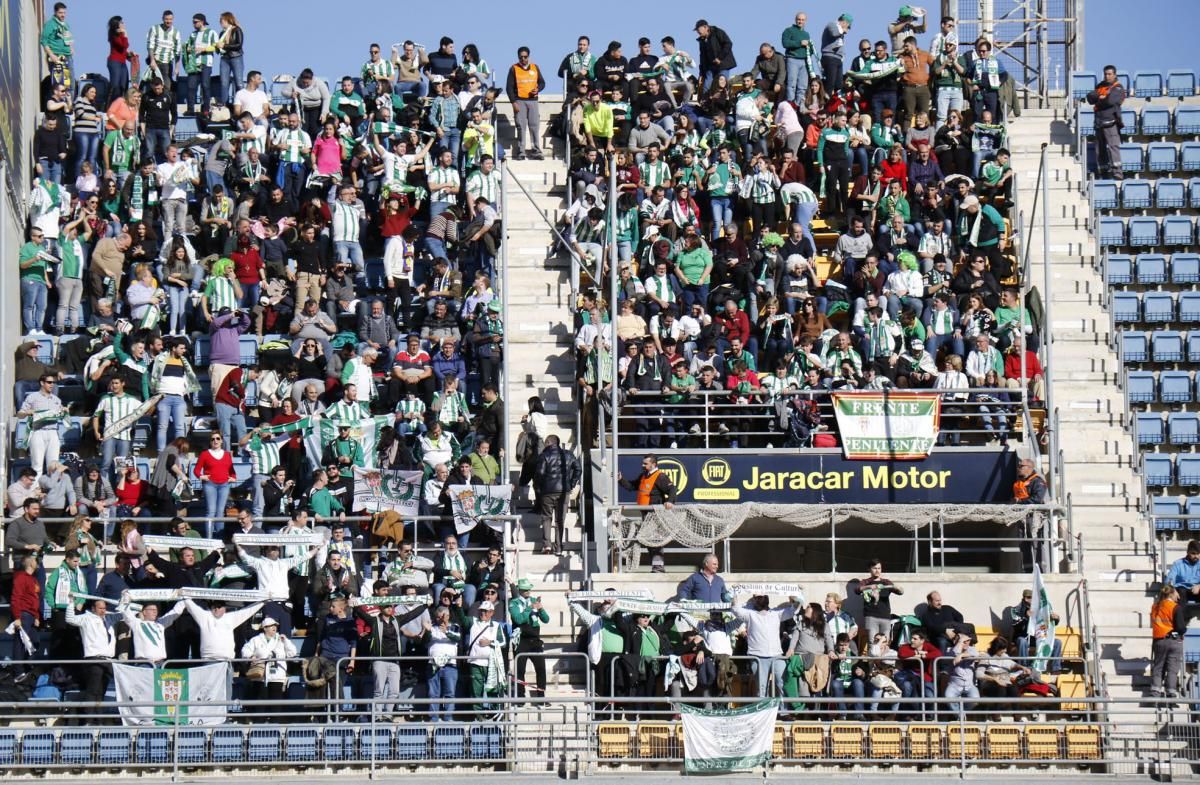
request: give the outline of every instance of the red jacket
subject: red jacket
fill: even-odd
[[[902,185],[906,193],[908,185],[907,166],[903,159],[897,162],[892,162],[888,160],[881,162],[880,167],[882,171],[882,176],[881,181],[885,187],[894,179],[899,181]]]
[[[245,384],[243,380],[243,370],[239,366],[224,377],[215,394],[214,401],[230,406],[240,411],[244,411]]]
[[[1019,354],[1006,352],[1004,362],[1004,376],[1008,379],[1021,379],[1021,358]],[[1043,374],[1043,369],[1035,353],[1026,349],[1025,356],[1026,370],[1026,378],[1031,380]]]
[[[713,319],[723,325],[727,340],[738,336],[742,341],[743,346],[748,344],[751,333],[750,323],[747,314],[739,309],[732,317],[726,311],[722,310]]]
[[[234,252],[229,256],[235,266],[235,274],[240,284],[253,284],[261,282],[260,273],[264,269],[264,264],[257,247],[252,245]]]
[[[14,574],[11,601],[11,614],[13,619],[19,619],[22,613],[29,613],[35,618],[41,618],[42,605],[41,600],[41,588],[36,578],[22,569]]]
[[[903,644],[898,648],[897,652],[902,668],[913,672],[922,671],[924,681],[932,681],[935,669],[935,659],[943,654],[936,646],[925,640],[923,650],[925,654],[923,667],[916,657],[916,651],[911,644]]]
[[[229,482],[232,478],[234,473],[231,452],[225,449],[220,459],[214,457],[211,450],[205,450],[200,454],[194,469],[195,476],[199,478],[206,474],[208,475],[208,480],[216,484],[223,484]]]

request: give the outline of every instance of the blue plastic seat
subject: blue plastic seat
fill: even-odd
[[[1069,87],[1073,100],[1077,101],[1081,101],[1086,98],[1087,94],[1095,88],[1098,82],[1097,73],[1089,71],[1072,71],[1069,77]]]
[[[102,764],[111,765],[124,765],[130,761],[130,750],[132,739],[129,731],[116,729],[100,730],[97,745],[97,761]]]
[[[1197,76],[1194,70],[1172,70],[1167,73],[1166,84],[1167,96],[1179,98],[1193,96],[1196,92]]]
[[[285,742],[285,756],[287,761],[311,761],[317,759],[317,751],[319,736],[319,730],[314,727],[290,727],[286,729]]]
[[[1101,246],[1124,246],[1126,242],[1126,228],[1125,219],[1117,217],[1099,217],[1098,222],[1098,228],[1097,235]]]
[[[1150,358],[1149,343],[1146,333],[1135,331],[1121,332],[1121,358],[1124,363],[1132,363],[1145,362]],[[1182,343],[1180,343],[1180,353],[1182,357]]]
[[[1141,124],[1141,133],[1145,135],[1168,135],[1171,131],[1171,113],[1168,108],[1159,106],[1147,106],[1142,110],[1140,118]]]
[[[1200,178],[1194,178],[1189,181],[1188,187],[1189,197],[1189,203],[1192,208],[1200,208]]]
[[[252,365],[257,364],[259,344],[256,336],[252,335],[243,335],[239,337],[239,357],[241,365]]]
[[[59,749],[59,758],[61,763],[72,765],[84,765],[91,764],[93,760],[94,735],[92,731],[86,730],[64,730],[61,735]]]
[[[1130,180],[1122,186],[1121,191],[1122,207],[1126,209],[1138,209],[1150,207],[1152,202],[1152,187],[1150,182],[1146,180]]]
[[[1180,501],[1174,497],[1153,497],[1151,503],[1151,512],[1153,516],[1166,515],[1182,515],[1183,511]],[[1181,519],[1161,519],[1155,518],[1155,529],[1159,531],[1174,531],[1183,529],[1183,523]]]
[[[180,728],[177,734],[176,743],[176,756],[180,763],[196,763],[205,762],[208,757],[208,736],[205,730],[197,728]]]
[[[1178,135],[1185,136],[1200,134],[1200,106],[1190,105],[1186,106],[1182,105],[1176,108],[1174,115],[1174,133]]]
[[[1172,484],[1173,474],[1173,467],[1170,454],[1147,453],[1142,455],[1143,465],[1143,473],[1145,484],[1152,487],[1165,487]]]
[[[1172,209],[1185,207],[1187,199],[1186,184],[1182,179],[1166,178],[1158,181],[1154,190],[1155,194],[1154,206],[1160,209]]]
[[[1137,97],[1149,99],[1155,97],[1161,97],[1163,93],[1164,78],[1161,72],[1139,71],[1134,74],[1134,90],[1133,94]]]
[[[1131,137],[1137,135],[1138,131],[1138,116],[1136,110],[1131,107],[1124,107],[1121,111],[1121,118],[1122,126],[1120,130],[1120,135],[1124,137]]]
[[[1174,253],[1171,258],[1171,279],[1173,283],[1195,283],[1200,282],[1200,254],[1190,253]]]
[[[1146,168],[1152,172],[1175,172],[1178,166],[1178,149],[1176,145],[1169,143],[1151,143],[1147,148],[1147,161]]]
[[[1180,150],[1180,169],[1185,172],[1195,172],[1200,171],[1200,143],[1194,142],[1188,142],[1181,145]]]
[[[1141,173],[1145,169],[1144,154],[1144,149],[1141,145],[1134,143],[1124,143],[1119,146],[1122,171],[1126,173]]]
[[[1186,358],[1189,363],[1200,363],[1200,332],[1194,332],[1187,335],[1186,346]],[[1182,356],[1178,359],[1183,359]]]
[[[1092,184],[1092,204],[1095,209],[1116,209],[1119,205],[1119,187],[1117,182],[1112,180],[1095,180]]]
[[[1128,400],[1132,404],[1151,403],[1156,400],[1154,372],[1149,371],[1129,371],[1126,375],[1126,388]]]
[[[279,760],[282,740],[279,728],[251,728],[248,738],[247,759],[251,761],[268,761]]]
[[[434,757],[438,759],[458,759],[466,756],[466,739],[464,726],[459,725],[444,725],[435,727],[433,740],[434,750]]]
[[[393,745],[394,735],[393,730],[389,725],[363,728],[359,736],[360,754],[363,758],[381,760],[391,760],[393,756]]]
[[[1147,247],[1159,245],[1160,240],[1160,225],[1158,219],[1144,216],[1131,217],[1128,223],[1128,244],[1132,247]]]
[[[1078,112],[1077,125],[1079,132],[1084,138],[1090,138],[1095,136],[1094,119],[1095,113],[1093,108],[1089,105],[1080,103]]]
[[[1170,412],[1167,419],[1167,428],[1170,443],[1175,445],[1200,443],[1200,415],[1193,412]]]
[[[54,732],[47,730],[28,730],[23,733],[21,744],[21,762],[23,766],[41,766],[54,764],[55,740]]]
[[[1126,254],[1109,254],[1107,258],[1107,284],[1113,285],[1130,284],[1133,279],[1133,264],[1132,257]]]
[[[1140,308],[1141,304],[1137,293],[1118,291],[1112,293],[1112,306],[1115,322],[1137,322],[1141,319]]]
[[[1163,371],[1159,380],[1159,400],[1166,403],[1185,403],[1192,401],[1192,380],[1188,371]]]
[[[209,364],[209,360],[211,344],[210,336],[204,335],[196,337],[193,349],[193,363],[197,369],[206,368]]]
[[[426,728],[420,727],[407,727],[402,725],[396,728],[395,739],[395,757],[400,760],[418,760],[430,758],[429,745],[429,736]]]
[[[1171,246],[1188,246],[1193,244],[1194,228],[1192,219],[1187,216],[1176,215],[1164,217],[1162,227],[1162,240],[1164,245]]]
[[[16,730],[7,729],[0,729],[0,765],[9,766],[16,764],[18,755],[18,734]]]
[[[36,359],[43,364],[53,364],[55,356],[55,345],[54,338],[46,335],[25,335],[20,338],[20,343],[32,342],[36,343],[38,347]]]
[[[1200,486],[1200,454],[1188,453],[1185,453],[1177,455],[1176,466],[1177,483],[1182,486]]]
[[[326,760],[349,760],[354,758],[356,754],[356,738],[354,729],[349,727],[341,727],[331,726],[325,728],[323,735],[324,756]]]
[[[163,730],[139,730],[136,737],[135,748],[136,762],[140,764],[159,763],[166,763],[171,756],[169,731]]]
[[[1200,292],[1194,291],[1180,292],[1179,301],[1178,318],[1180,322],[1187,323],[1195,323],[1200,322]]]
[[[1200,511],[1200,498],[1194,497],[1188,497],[1185,501],[1185,507],[1186,513],[1190,515]],[[1200,530],[1200,518],[1189,518],[1186,521],[1186,526],[1189,531],[1193,531]]]
[[[1151,339],[1151,356],[1154,362],[1177,362],[1184,360],[1184,347],[1182,335],[1176,331],[1164,330],[1153,332]],[[1189,352],[1191,347],[1189,340]],[[1200,334],[1195,337],[1200,338]]]
[[[216,762],[238,762],[245,759],[243,730],[239,728],[220,727],[213,729],[211,741],[211,761]]]
[[[1132,95],[1132,79],[1129,71],[1122,70],[1118,70],[1116,74],[1118,80],[1122,85],[1127,95]]]
[[[500,726],[488,725],[473,726],[470,730],[470,756],[475,759],[486,758],[501,758],[504,754],[503,730]]]
[[[1167,266],[1165,257],[1161,254],[1153,253],[1145,253],[1137,256],[1136,267],[1136,279],[1139,284],[1153,284],[1164,283],[1167,278]]]
[[[1143,298],[1143,321],[1151,323],[1165,323],[1173,321],[1175,317],[1175,299],[1171,292],[1153,291],[1155,292],[1146,292]]]
[[[1156,445],[1164,443],[1165,439],[1164,425],[1160,414],[1153,412],[1140,412],[1135,414],[1135,432],[1138,445]]]

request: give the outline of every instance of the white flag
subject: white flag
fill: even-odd
[[[222,662],[197,667],[172,669],[147,668],[117,663],[112,665],[119,712],[124,725],[216,725],[225,723],[231,694],[232,675],[228,663]],[[198,702],[209,705],[179,705]],[[153,705],[131,706],[136,703]]]
[[[1045,671],[1053,652],[1054,640],[1054,625],[1051,618],[1052,610],[1039,566],[1035,564],[1033,574],[1033,595],[1030,607],[1030,616],[1031,632],[1034,639],[1034,650],[1032,655],[1036,658],[1030,667],[1039,672]]]
[[[512,486],[507,485],[451,485],[448,492],[452,502],[452,509],[457,533],[462,534],[473,529],[477,525],[482,522],[499,532],[503,530],[503,521],[495,520],[493,516],[509,516]]]
[[[352,509],[373,513],[392,509],[405,517],[418,516],[421,497],[423,472],[416,471],[365,469],[354,467],[354,503]]]
[[[720,772],[746,770],[765,764],[771,756],[773,735],[779,707],[779,699],[773,699],[730,710],[706,710],[688,705],[680,705],[685,751],[685,771],[689,773]]]

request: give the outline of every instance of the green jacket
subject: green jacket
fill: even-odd
[[[335,513],[339,513],[344,511],[342,504],[337,500],[327,488],[322,488],[312,494],[309,500],[309,507],[313,513],[322,517],[330,517]]]
[[[46,584],[46,597],[51,608],[55,610],[65,610],[72,603],[69,593],[84,594],[88,592],[82,569],[71,570],[64,562],[48,578]]]

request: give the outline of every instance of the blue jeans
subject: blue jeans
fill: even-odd
[[[240,283],[243,294],[241,301],[241,307],[247,310],[251,310],[258,305],[260,290],[260,282],[252,283]]]
[[[99,134],[93,133],[75,132],[74,137],[77,147],[77,153],[75,161],[76,169],[76,174],[79,174],[81,165],[84,160],[89,161],[93,164],[94,170],[98,167]]]
[[[170,285],[166,287],[168,296],[168,332],[177,333],[185,330],[187,322],[187,309],[190,303],[189,290],[178,286]]]
[[[427,96],[429,87],[428,81],[423,77],[421,80],[416,82],[404,81],[400,81],[395,83],[394,91],[399,94],[414,93],[419,98],[423,98]]]
[[[423,239],[425,246],[431,257],[435,259],[440,258],[447,258],[445,245],[442,240],[426,235]]]
[[[944,124],[950,110],[957,110],[961,112],[964,107],[964,103],[963,94],[961,88],[942,87],[938,87],[936,100],[937,106],[937,123],[939,127]]]
[[[277,171],[276,180],[277,185],[298,204],[307,177],[306,166],[302,163],[280,163]]]
[[[48,288],[43,280],[37,279],[20,279],[22,325],[24,333],[29,333],[35,330],[41,330],[44,324],[47,307]]]
[[[165,154],[167,147],[171,144],[170,133],[169,129],[161,128],[163,129],[148,128],[146,131],[145,143],[146,153],[147,157],[154,159],[156,163],[162,163],[165,159]]]
[[[691,306],[696,303],[701,304],[707,311],[709,293],[710,289],[709,284],[700,284],[696,285],[687,285],[683,287],[683,299],[690,310]]]
[[[768,677],[774,673],[775,692],[782,695],[782,684],[786,668],[786,660],[781,657],[756,657],[752,665],[757,675],[757,697],[767,697]]]
[[[809,76],[807,62],[804,58],[786,57],[787,75],[786,96],[797,105],[802,105],[809,81]]]
[[[792,223],[799,223],[802,228],[802,236],[808,240],[812,249],[812,253],[810,257],[816,255],[815,239],[812,234],[811,229],[811,224],[813,219],[817,212],[819,204],[816,202],[797,202],[792,204],[793,212],[791,219]]]
[[[218,429],[223,438],[226,445],[234,445],[240,442],[241,438],[245,436],[246,426],[244,414],[234,407],[220,402],[215,402],[214,407],[218,422]],[[233,432],[231,437],[231,429]]]
[[[720,233],[724,226],[733,222],[733,210],[732,201],[729,196],[713,196],[710,200],[710,209],[713,223],[711,239],[714,241],[720,237]]]
[[[1062,639],[1056,638],[1053,643],[1052,656],[1047,663],[1047,672],[1052,673],[1058,672],[1062,669],[1061,665],[1062,649]],[[1019,659],[1031,656],[1030,645],[1030,639],[1026,636],[1022,636],[1017,639],[1017,644],[1018,662],[1027,667],[1031,667],[1031,663],[1027,661]]]
[[[220,65],[220,82],[221,88],[220,102],[232,105],[234,94],[243,87],[243,55],[222,55]]]
[[[461,148],[461,130],[454,128],[445,128],[441,142],[441,146],[445,149],[450,151],[457,167],[458,161]]]
[[[898,94],[894,91],[887,91],[885,92],[877,92],[871,96],[870,103],[871,113],[873,121],[878,125],[881,121],[883,109],[891,109],[894,113],[897,107],[898,99]]]
[[[196,100],[198,86],[199,98],[199,111],[208,112],[211,96],[211,82],[212,70],[211,66],[203,66],[198,73],[187,74],[185,79],[186,89],[183,103],[190,108]]]
[[[897,670],[893,679],[901,689],[903,698],[911,698],[915,697],[932,698],[936,697],[934,682],[923,679],[921,675],[911,670]],[[919,704],[908,704],[907,712],[916,713],[923,711]],[[931,663],[926,667],[932,667]]]
[[[230,493],[231,483],[218,484],[208,481],[203,481],[203,490],[206,507],[206,516],[210,524],[208,528],[210,533],[212,520],[224,515]],[[212,536],[209,532],[205,536]]]
[[[863,709],[862,700],[865,696],[865,686],[862,680],[857,678],[852,678],[848,686],[839,679],[833,678],[830,682],[831,695],[836,698],[844,698],[847,694],[860,700],[856,701],[848,701],[843,704],[843,717],[847,711],[854,717],[859,717]]]
[[[101,472],[103,477],[111,481],[113,480],[111,469],[116,457],[128,457],[131,453],[131,440],[114,438],[102,442],[102,453]]]
[[[458,675],[458,667],[454,664],[449,664],[441,668],[433,669],[427,681],[428,697],[435,701],[430,707],[431,721],[452,721],[455,708],[454,698],[456,694]]]
[[[172,427],[173,432],[172,439],[182,437],[185,433],[187,409],[186,402],[183,396],[179,395],[167,394],[157,403],[157,431],[156,442],[159,453],[165,450],[168,440],[167,436],[168,426]],[[227,439],[226,444],[230,444]]]
[[[965,348],[963,339],[952,334],[936,335],[930,332],[927,336],[925,344],[927,353],[928,352],[935,357],[942,346],[949,346],[948,351],[960,357],[965,357]]]
[[[128,63],[111,60],[107,60],[107,66],[109,77],[108,93],[104,100],[103,106],[107,107],[118,97],[123,96],[129,85],[129,72]]]
[[[365,263],[361,244],[357,242],[338,241],[334,243],[336,256],[339,261],[349,262],[353,265],[356,275],[360,276],[365,275]]]
[[[44,175],[49,180],[57,184],[61,184],[62,180],[62,172],[63,166],[62,161],[56,158],[39,158],[37,163],[41,164]]]

